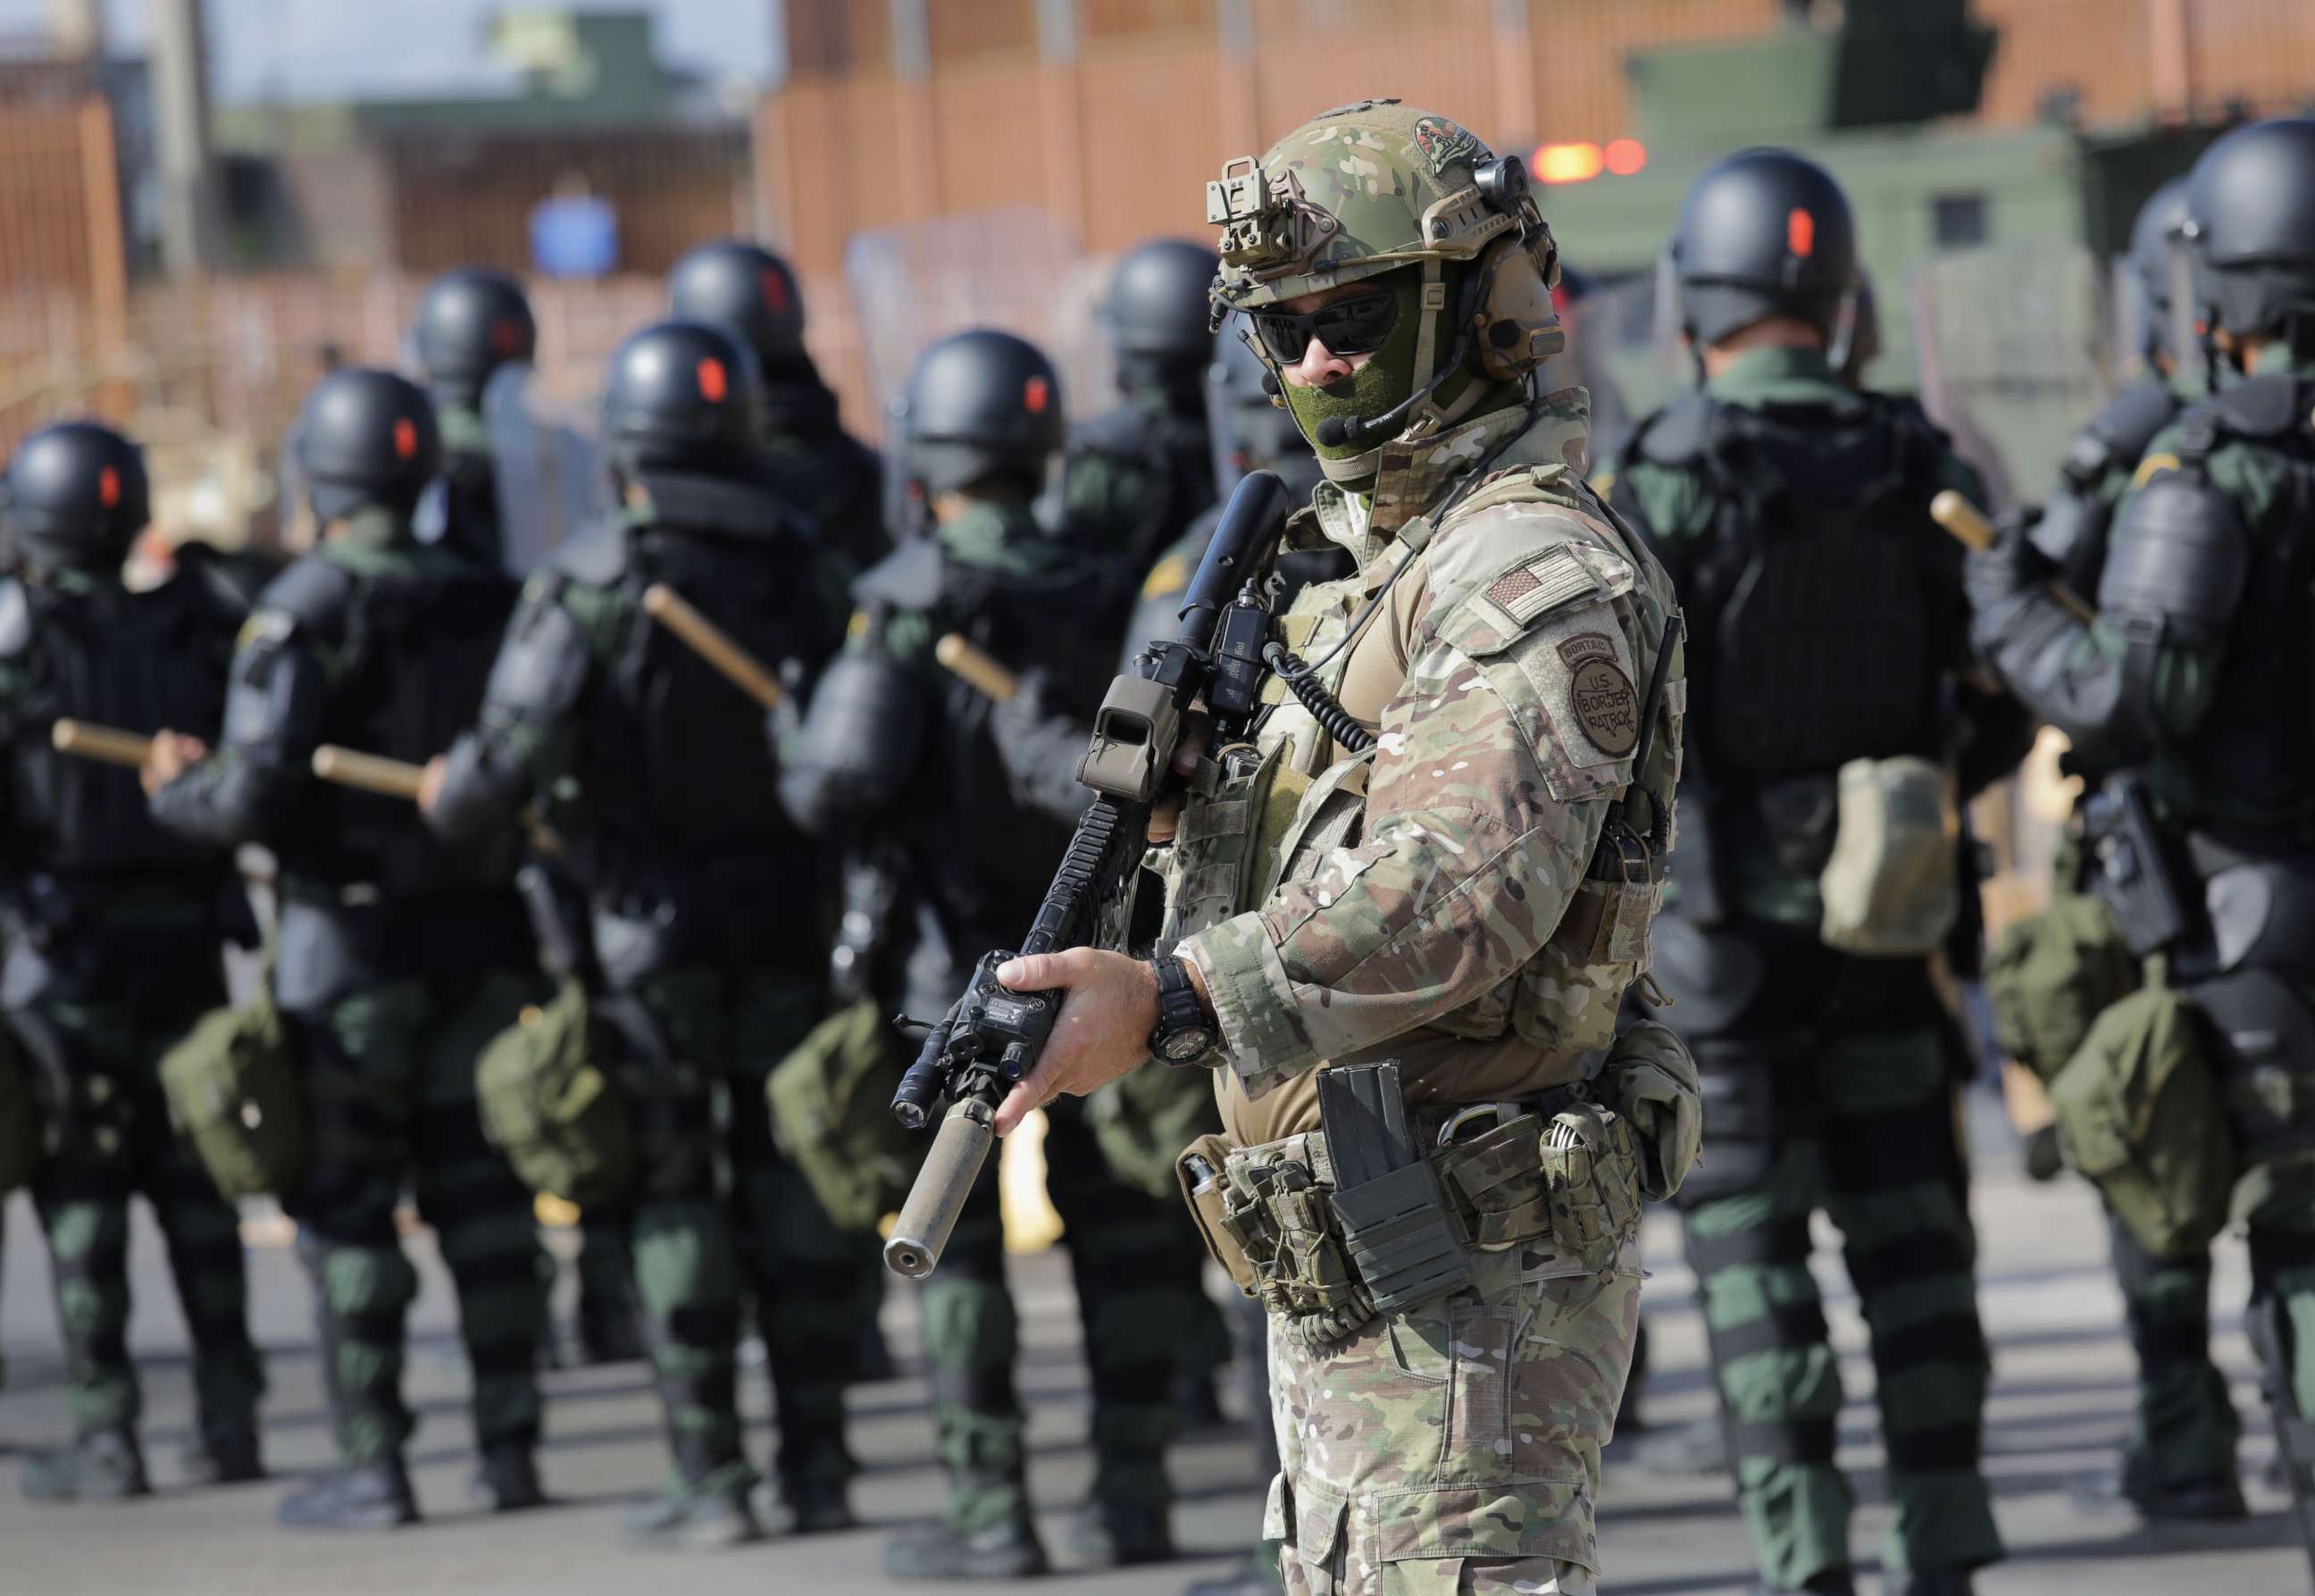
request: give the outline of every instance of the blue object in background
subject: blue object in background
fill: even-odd
[[[552,278],[602,278],[617,266],[617,226],[615,208],[607,200],[590,195],[556,196],[544,200],[531,211],[529,228],[533,263],[539,274]]]

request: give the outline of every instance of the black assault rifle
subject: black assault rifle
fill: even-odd
[[[1281,538],[1290,498],[1278,475],[1263,470],[1247,475],[1234,492],[1182,604],[1176,637],[1153,643],[1108,689],[1077,777],[1098,795],[1080,820],[1019,953],[1027,956],[1083,945],[1122,947],[1150,810],[1168,776],[1193,700],[1213,717],[1212,748],[1239,743],[1259,709],[1273,600],[1263,577]],[[1063,994],[1009,991],[994,974],[1015,953],[998,950],[980,959],[966,991],[934,1028],[893,1097],[892,1113],[909,1130],[926,1126],[944,1096],[950,1104],[883,1252],[888,1267],[906,1278],[923,1278],[936,1266],[994,1140],[994,1112],[1011,1085],[1032,1070],[1052,1029]]]

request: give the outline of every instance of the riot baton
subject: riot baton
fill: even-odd
[[[50,737],[53,748],[63,753],[117,766],[140,769],[149,759],[153,740],[152,737],[67,718],[60,718],[53,723]]]
[[[941,637],[935,646],[936,661],[989,698],[1001,704],[1011,699],[1018,692],[1019,678],[1005,665],[960,634],[951,633]]]
[[[422,765],[363,753],[324,743],[315,748],[311,758],[312,773],[321,780],[412,802],[417,801],[425,770]]]
[[[1998,533],[1982,513],[1956,490],[1942,490],[1931,500],[1929,511],[1933,520],[1966,546],[1980,553],[1992,549],[1998,540]],[[2053,581],[2046,585],[2050,596],[2072,617],[2087,625],[2098,619],[2095,607],[2062,582]]]
[[[671,588],[657,582],[645,590],[641,602],[646,614],[673,633],[684,643],[767,711],[777,707],[786,694],[768,670],[733,639]]]

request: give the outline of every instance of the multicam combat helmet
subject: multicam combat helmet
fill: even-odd
[[[1407,268],[1395,337],[1359,375],[1358,394],[1299,389],[1286,400],[1338,482],[1370,472],[1377,451],[1362,437],[1330,442],[1318,430],[1331,417],[1393,421],[1392,435],[1426,432],[1466,414],[1486,386],[1521,378],[1565,344],[1548,295],[1558,276],[1556,249],[1516,157],[1497,158],[1477,137],[1450,119],[1380,98],[1327,111],[1286,136],[1262,156],[1234,159],[1207,188],[1207,219],[1220,227],[1220,270],[1211,295],[1215,321]],[[1468,366],[1471,380],[1455,383],[1456,368]]]

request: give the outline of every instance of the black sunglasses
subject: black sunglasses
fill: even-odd
[[[1314,334],[1334,355],[1368,355],[1379,350],[1395,325],[1398,312],[1398,296],[1386,288],[1333,300],[1306,314],[1264,308],[1249,312],[1256,334],[1270,355],[1283,365],[1299,361]]]

